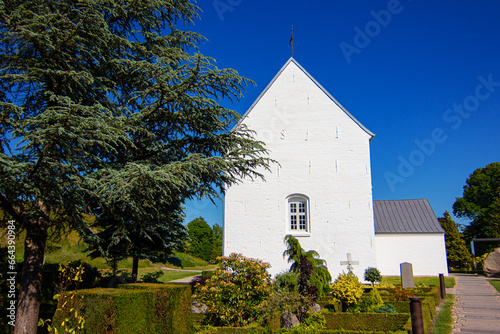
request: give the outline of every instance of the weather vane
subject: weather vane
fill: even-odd
[[[289,43],[291,47],[291,53],[293,58],[294,52],[294,46],[295,46],[293,38],[295,37],[293,36],[294,30],[293,25],[291,25],[291,37]]]

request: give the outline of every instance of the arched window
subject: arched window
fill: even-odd
[[[309,214],[308,205],[309,201],[307,197],[303,195],[296,195],[298,194],[289,196],[287,200],[288,204],[288,229],[292,232],[309,232]]]

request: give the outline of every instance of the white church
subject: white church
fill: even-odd
[[[414,275],[448,275],[444,233],[427,199],[379,201],[372,200],[370,153],[370,142],[375,136],[346,110],[304,69],[291,57],[245,114],[240,122],[257,132],[256,138],[266,143],[270,156],[280,164],[272,165],[272,172],[264,172],[266,181],[245,179],[227,189],[224,201],[224,237],[223,252],[225,256],[234,252],[271,263],[269,271],[272,275],[288,270],[290,266],[282,255],[286,247],[282,239],[289,234],[295,236],[305,250],[315,249],[325,261],[334,280],[342,271],[347,272],[348,262],[361,280],[367,267],[376,267],[385,275],[400,275],[400,263],[412,262]]]

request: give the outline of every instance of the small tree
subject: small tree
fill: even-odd
[[[226,326],[241,327],[256,319],[263,311],[263,302],[268,298],[272,291],[272,280],[266,269],[270,267],[270,265],[259,260],[244,257],[240,254],[233,253],[228,257],[219,257],[214,275],[206,281],[205,285],[199,285],[194,286],[197,290],[193,297],[206,305],[209,309],[205,319],[208,324],[218,326]]]
[[[376,268],[370,267],[365,270],[364,277],[365,280],[371,282],[373,287],[375,282],[379,282],[383,279],[382,278],[380,271]]]
[[[306,259],[311,266],[313,273],[308,279],[310,284],[316,287],[320,296],[325,288],[332,279],[330,274],[326,266],[326,261],[319,258],[319,254],[313,250],[305,251],[301,246],[299,241],[291,235],[286,235],[284,241],[287,247],[283,254],[284,258],[288,256],[288,262],[291,263],[290,272],[296,273],[298,279],[300,265],[302,256]]]
[[[341,273],[335,281],[331,286],[331,291],[333,298],[341,302],[342,302],[343,311],[347,310],[348,307],[357,303],[360,299],[363,293],[363,287],[358,278],[351,272],[347,273]]]

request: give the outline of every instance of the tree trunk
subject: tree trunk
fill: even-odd
[[[44,256],[47,238],[47,231],[42,219],[28,223],[26,227],[25,252],[24,257],[17,308],[14,334],[33,334],[37,332],[37,327],[41,297],[42,280],[44,261]]]
[[[132,277],[132,282],[135,283],[137,282],[138,272],[138,268],[139,258],[137,257],[133,257]]]

